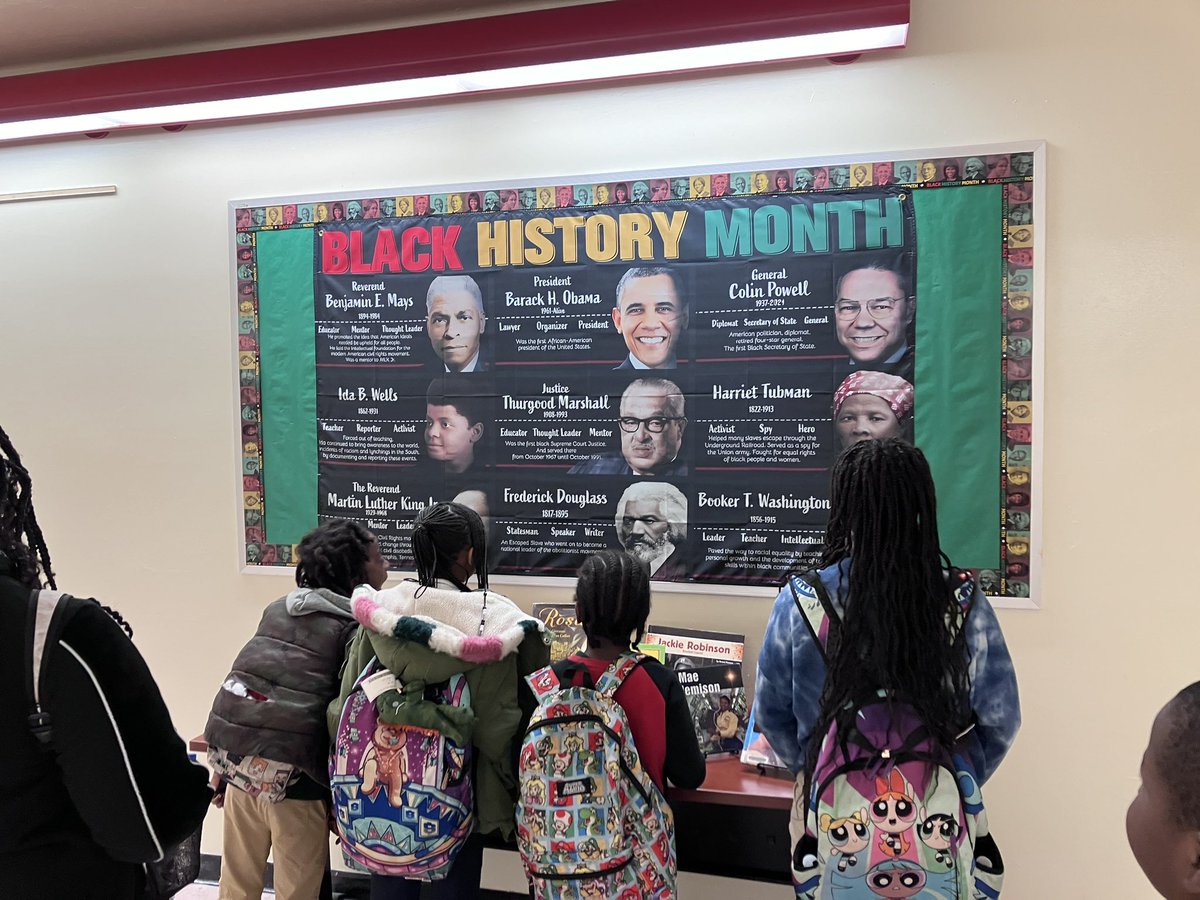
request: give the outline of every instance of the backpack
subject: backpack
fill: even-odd
[[[330,775],[335,819],[344,856],[349,867],[382,875],[434,881],[445,877],[474,825],[473,757],[472,736],[475,720],[465,676],[457,674],[438,686],[414,680],[403,684],[373,657],[355,683],[343,706],[330,759]]]
[[[26,696],[30,710],[27,722],[40,747],[49,754],[53,735],[52,715],[41,707],[41,687],[46,671],[46,662],[71,614],[66,608],[71,595],[53,590],[32,590],[28,608],[29,629],[26,635]],[[200,850],[203,820],[194,831],[178,844],[167,848],[159,860],[143,864],[143,888],[141,900],[167,900],[198,879],[200,866]]]
[[[537,898],[595,898],[599,900],[672,900],[676,895],[676,864],[673,815],[661,791],[642,766],[625,713],[613,697],[625,678],[647,658],[629,653],[612,662],[594,686],[564,687],[550,666],[526,677],[539,703],[525,733],[519,756],[518,846]]]
[[[823,738],[811,780],[810,796],[797,799],[793,815],[793,879],[798,899],[837,898],[872,900],[880,896],[945,900],[988,900],[999,897],[1003,876],[1003,862],[988,829],[979,785],[969,753],[972,726],[962,733],[952,751],[940,746],[915,709],[902,699],[881,690],[877,698],[862,702],[855,711],[854,726],[842,735],[833,721]],[[788,579],[794,598],[824,658],[831,636],[841,622],[817,572]],[[954,573],[960,584],[955,593],[965,620],[976,587],[967,573]]]

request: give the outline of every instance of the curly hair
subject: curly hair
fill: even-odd
[[[668,522],[667,538],[674,543],[680,543],[687,539],[687,501],[685,495],[672,484],[665,482],[638,481],[628,487],[619,498],[614,518],[615,526],[619,538],[623,545],[629,535],[629,526],[624,522],[626,507],[631,501],[652,501],[658,503],[660,517]]]
[[[1200,829],[1200,758],[1195,751],[1200,738],[1200,681],[1181,690],[1167,705],[1163,723],[1165,732],[1152,761],[1170,788],[1169,804],[1172,817],[1181,828],[1192,830]]]
[[[349,520],[341,519],[328,522],[307,533],[301,540],[297,548],[298,562],[295,575],[297,586],[328,589],[344,596],[350,596],[358,584],[364,583],[371,545],[375,538],[365,526]]]

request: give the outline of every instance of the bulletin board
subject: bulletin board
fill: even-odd
[[[829,471],[842,447],[865,436],[901,436],[923,448],[935,473],[943,550],[1005,605],[1036,606],[1039,565],[1042,263],[1044,145],[1028,144],[838,158],[711,165],[692,170],[639,172],[356,192],[352,195],[245,200],[230,204],[236,310],[244,564],[261,571],[293,564],[295,543],[320,522],[347,517],[367,524],[396,569],[410,568],[411,519],[430,501],[456,499],[479,510],[488,521],[490,570],[499,580],[569,578],[588,554],[619,545],[648,560],[657,586],[720,593],[766,593],[817,556],[829,512]]]

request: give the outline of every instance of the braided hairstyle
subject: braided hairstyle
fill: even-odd
[[[588,557],[578,569],[575,599],[578,618],[590,645],[599,640],[631,648],[642,640],[650,609],[650,578],[648,565],[625,552],[609,549]],[[636,635],[631,642],[630,634]]]
[[[0,427],[0,557],[9,560],[9,576],[31,590],[37,590],[46,587],[57,590],[49,552],[33,508],[31,478],[6,432]],[[133,629],[118,611],[102,604],[98,604],[132,639]]]
[[[832,473],[831,512],[819,568],[850,562],[843,616],[828,649],[828,667],[814,735],[824,735],[832,721],[845,736],[857,707],[885,689],[912,705],[940,744],[949,749],[969,720],[969,687],[963,615],[945,571],[952,568],[939,544],[934,483],[925,456],[918,448],[898,439],[864,441],[851,446],[839,458]],[[811,777],[821,741],[810,740],[805,781]]]
[[[49,551],[46,545],[33,508],[31,479],[8,435],[0,427],[0,553],[9,560],[11,577],[32,590],[45,586],[56,589]]]
[[[459,577],[458,556],[464,548],[474,549],[475,574],[479,589],[487,591],[487,545],[485,529],[481,517],[472,509],[458,502],[438,502],[423,509],[414,520],[412,536],[412,547],[418,583],[425,586],[434,586],[438,578],[448,579],[463,591],[469,590],[464,579]]]
[[[307,533],[301,540],[297,548],[298,562],[295,575],[297,586],[328,589],[348,598],[357,585],[365,582],[371,545],[375,538],[363,524],[343,519],[328,522]]]

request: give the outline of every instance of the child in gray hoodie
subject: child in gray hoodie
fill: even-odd
[[[382,588],[389,569],[374,535],[359,523],[336,519],[307,534],[298,545],[297,589],[267,606],[254,637],[242,648],[216,697],[205,731],[218,803],[224,807],[224,833],[220,893],[223,900],[259,900],[268,853],[274,850],[274,886],[279,900],[315,900],[328,873],[328,738],[324,717],[327,704],[338,693],[339,675],[348,643],[356,627],[348,598],[359,583]]]

